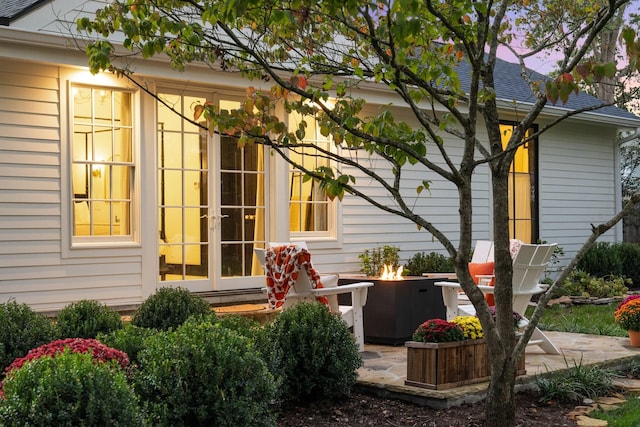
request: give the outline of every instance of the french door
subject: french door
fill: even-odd
[[[253,253],[253,247],[264,247],[266,215],[264,147],[253,144],[239,145],[236,137],[211,133],[185,119],[193,116],[194,107],[212,101],[204,96],[182,94],[162,93],[158,105],[158,244],[158,270],[159,286],[181,286],[196,292],[260,287],[264,282],[263,273]],[[232,109],[240,106],[238,101],[217,99],[219,109]]]

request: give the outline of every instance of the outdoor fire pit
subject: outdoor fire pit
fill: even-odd
[[[374,282],[374,286],[368,289],[367,302],[363,309],[365,342],[377,344],[400,345],[412,339],[412,335],[418,325],[430,318],[446,318],[446,310],[443,302],[441,289],[433,284],[444,279],[413,276],[406,276],[401,279],[385,280],[378,278],[361,275],[341,276],[339,281],[341,285],[364,281]]]

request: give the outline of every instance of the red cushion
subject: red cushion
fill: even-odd
[[[477,276],[480,275],[494,275],[494,262],[487,262],[485,263],[469,263],[468,266],[469,272],[475,283],[478,284],[479,280]],[[486,294],[485,298],[490,306],[494,306],[495,304],[494,298],[493,294]],[[493,287],[495,279],[494,277],[488,285]]]

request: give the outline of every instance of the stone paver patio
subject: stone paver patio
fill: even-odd
[[[474,384],[443,390],[433,390],[405,385],[406,371],[406,357],[407,351],[404,346],[390,346],[366,344],[363,356],[364,366],[359,369],[358,388],[381,395],[397,398],[436,408],[446,408],[463,404],[476,402],[484,398],[488,382]],[[634,358],[640,356],[640,348],[631,347],[628,338],[546,331],[544,332],[560,350],[562,354],[556,355],[546,354],[537,346],[529,346],[526,351],[526,375],[517,377],[517,388],[522,389],[532,385],[536,375],[580,365],[600,364],[604,366],[618,366],[628,363]]]

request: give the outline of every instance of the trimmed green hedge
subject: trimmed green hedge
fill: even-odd
[[[258,339],[258,347],[273,372],[278,372],[282,377],[282,384],[280,388],[281,398],[285,401],[303,402],[307,403],[317,400],[334,399],[350,393],[357,380],[357,370],[363,363],[356,343],[346,324],[338,315],[331,313],[321,304],[314,302],[299,302],[278,315],[276,319],[265,327],[264,336]]]
[[[139,367],[134,374],[135,389],[141,397],[151,424],[155,426],[276,426],[275,414],[271,405],[277,394],[277,385],[250,339],[218,324],[198,318],[192,318],[174,330],[157,333],[143,340],[145,347],[138,355]]]
[[[142,303],[132,318],[131,323],[135,326],[146,328],[151,328],[164,331],[179,327],[191,316],[216,316],[211,310],[209,303],[201,297],[191,293],[188,289],[178,287],[178,288],[163,287],[159,289]]]
[[[138,404],[138,398],[128,384],[124,373],[115,362],[97,363],[90,353],[71,353],[67,351],[54,357],[44,357],[30,361],[20,368],[12,371],[3,382],[3,391],[5,400],[0,402],[0,426],[144,426],[144,419]]]
[[[46,317],[34,311],[26,304],[18,304],[14,300],[4,304],[0,304],[0,373],[17,358],[25,356],[29,350],[51,341],[57,337],[57,330],[50,320]]]
[[[595,277],[622,276],[632,280],[631,288],[640,288],[640,245],[631,243],[614,243],[598,242],[589,250],[578,264],[577,269],[584,271]]]

